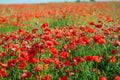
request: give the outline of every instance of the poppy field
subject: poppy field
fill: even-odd
[[[4,5],[0,4],[0,80],[120,80],[120,2],[94,2],[96,3],[89,2],[73,3],[67,2],[69,3],[57,3],[35,4],[24,4]]]

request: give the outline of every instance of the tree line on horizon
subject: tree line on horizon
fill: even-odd
[[[80,2],[82,0],[76,0],[76,2]],[[89,1],[94,2],[96,0],[91,0]]]
[[[95,0],[89,0],[87,1],[93,2],[97,1]],[[76,2],[80,2],[84,0],[76,0]],[[108,0],[111,1],[120,1],[120,0]]]

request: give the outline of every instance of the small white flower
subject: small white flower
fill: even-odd
[[[74,59],[73,61],[76,62],[78,61]]]
[[[17,49],[13,48],[10,50],[17,51],[15,50]]]
[[[30,45],[26,45],[27,49],[28,48],[32,47]]]

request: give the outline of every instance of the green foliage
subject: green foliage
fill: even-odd
[[[91,2],[95,2],[95,0],[90,0]]]
[[[76,0],[76,2],[80,2],[80,0]]]

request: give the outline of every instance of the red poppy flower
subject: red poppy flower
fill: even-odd
[[[71,30],[70,28],[70,33],[75,36],[76,36],[76,30],[77,29],[73,28]]]
[[[34,69],[35,72],[40,71],[42,71],[42,67],[39,65],[37,65]]]
[[[89,61],[93,61],[94,60],[92,56],[85,56],[85,59]]]
[[[33,34],[36,34],[36,32],[38,29],[37,28],[33,28],[32,31]]]
[[[19,59],[28,61],[29,60],[28,53],[24,51],[22,51],[19,55]]]
[[[52,61],[52,59],[50,58],[46,58],[42,61],[46,64],[50,64]]]
[[[94,27],[98,28],[102,28],[102,25],[99,23],[94,25],[96,26]]]
[[[88,26],[87,25],[86,30],[88,33],[94,33],[96,31],[94,29]]]
[[[21,49],[21,51],[26,51],[27,49],[27,47],[26,46],[22,46]]]
[[[53,42],[51,41],[45,41],[46,47],[49,48],[53,47]]]
[[[110,17],[106,17],[107,21],[110,22],[114,22],[114,20]]]
[[[3,68],[8,68],[8,65],[4,63],[0,62],[0,66]]]
[[[67,76],[62,76],[58,79],[61,80],[69,80]]]
[[[30,57],[28,61],[30,63],[31,63],[35,64],[39,62],[39,59],[38,58]]]
[[[12,52],[11,51],[10,56],[15,56],[15,54],[16,53]]]
[[[15,66],[16,66],[16,64],[18,60],[14,59],[12,59],[8,61],[8,66],[9,68]]]
[[[61,61],[60,63],[59,59],[55,59],[54,62],[55,68],[57,69],[61,68]]]
[[[14,39],[18,39],[18,35],[17,37],[16,32],[15,34],[14,32],[10,34],[10,38]]]
[[[62,36],[62,34],[58,33],[57,35],[56,33],[56,38],[61,38]]]
[[[82,58],[77,57],[79,56],[75,56],[72,58],[73,64],[73,65],[77,65],[81,62],[83,62],[86,61]]]
[[[99,44],[101,45],[107,42],[102,38],[99,36],[95,35],[94,37],[93,35],[93,40]]]
[[[32,58],[36,56],[37,52],[36,48],[32,46],[32,48],[31,46],[28,50],[28,54],[29,58]]]
[[[74,56],[72,59],[73,62],[77,62],[75,61],[80,62],[80,58],[78,56]]]
[[[25,32],[24,29],[19,29],[18,32],[19,34],[23,34],[24,36]]]
[[[62,46],[62,50],[60,51],[64,52],[68,51],[68,46],[69,45],[65,44]]]
[[[95,72],[97,71],[97,68],[92,68],[92,71]]]
[[[72,40],[70,43],[70,49],[73,50],[74,50],[76,45],[75,40]]]
[[[45,28],[44,31],[44,33],[42,34],[50,36],[51,34],[51,30],[49,28]]]
[[[51,39],[51,41],[52,41],[54,45],[58,45],[59,44],[55,39]]]
[[[104,33],[104,34],[109,35],[110,33],[109,29],[105,28],[103,29]]]
[[[55,30],[56,38],[61,38],[62,36],[61,30],[59,29],[57,29]]]
[[[120,24],[115,31],[118,32],[120,32]]]
[[[115,77],[114,75],[114,80],[120,80],[120,76],[116,75]]]
[[[62,52],[61,51],[60,56],[62,59],[66,59],[68,56],[69,58],[69,56],[68,52]]]
[[[3,52],[1,53],[3,57],[6,56],[6,52]]]
[[[54,48],[49,48],[50,53],[55,57],[59,56],[58,55],[58,50]]]
[[[0,69],[0,77],[6,77],[7,75],[4,69],[2,69],[4,68]]]
[[[115,63],[117,60],[115,56],[109,56],[109,60],[111,63]]]
[[[119,52],[115,49],[111,51],[113,53],[111,54],[115,54],[114,55],[118,53]]]
[[[39,80],[39,76],[37,75],[35,76],[36,80]]]
[[[94,22],[92,21],[88,23],[91,25],[94,25]]]
[[[94,61],[98,62],[98,63],[102,61],[100,59],[99,56],[93,56]]]
[[[46,22],[47,23],[42,24],[41,28],[43,29],[49,26],[50,25]]]
[[[105,77],[100,77],[99,80],[107,80],[107,78]]]
[[[19,76],[23,79],[25,79],[31,77],[31,73],[29,72],[24,72],[26,73],[23,73]]]
[[[69,66],[70,62],[69,60],[66,60],[64,63],[65,66]]]
[[[52,75],[48,74],[44,76],[41,80],[51,80],[51,76]]]
[[[26,67],[26,63],[23,61],[21,61],[18,66],[19,69],[21,70],[25,68]]]
[[[115,42],[114,45],[115,47],[120,46],[120,40],[119,40]]]
[[[89,44],[90,40],[84,37],[80,37],[79,42],[78,40],[78,44],[82,46],[87,46],[85,45]]]

